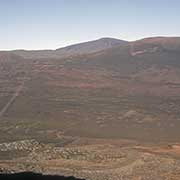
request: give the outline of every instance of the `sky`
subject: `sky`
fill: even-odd
[[[0,0],[0,50],[25,49],[54,49],[81,42],[97,39],[104,37],[111,37],[131,41],[152,36],[180,36],[180,0],[103,0]]]

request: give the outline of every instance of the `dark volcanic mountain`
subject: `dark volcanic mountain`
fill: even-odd
[[[101,39],[87,42],[73,45],[62,48],[61,48],[54,50],[41,50],[33,51],[17,50],[12,52],[14,53],[21,56],[25,58],[55,58],[66,57],[71,56],[84,54],[97,52],[103,50],[110,48],[116,47],[118,46],[127,44],[129,42],[121,40],[110,38],[103,38]]]

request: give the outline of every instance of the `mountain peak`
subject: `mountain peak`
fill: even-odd
[[[62,54],[66,54],[68,53],[70,55],[79,54],[92,53],[107,49],[122,45],[124,45],[128,43],[127,41],[111,38],[104,37],[106,38],[101,38],[97,40],[90,41],[77,44],[69,46],[62,48],[57,49],[56,52],[58,52]]]
[[[117,41],[126,41],[124,40],[119,39],[115,38],[107,37],[103,37],[97,40],[103,40],[112,41],[116,40]]]
[[[95,53],[99,51],[105,50],[111,48],[127,44],[129,42],[122,40],[117,39],[113,38],[106,37],[102,38],[95,40],[84,42],[72,45],[61,48],[59,48],[55,50],[41,50],[31,51],[19,50],[13,51],[14,53],[19,55],[25,58],[59,58],[63,57],[74,56],[78,55]]]

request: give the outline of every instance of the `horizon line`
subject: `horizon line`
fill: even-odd
[[[140,38],[135,39],[137,40],[129,40],[121,39],[114,37],[103,37],[95,39],[84,41],[76,42],[72,44],[68,44],[63,46],[51,49],[46,48],[38,49],[27,49],[19,48],[15,49],[17,48],[13,49],[0,49],[0,52],[15,51],[54,51],[56,50],[65,48],[70,46],[77,45],[90,42],[97,41],[103,39],[112,39],[124,41],[129,42],[133,42],[145,39],[152,38],[180,38],[180,36],[175,36],[171,35],[173,36],[169,35],[170,36],[162,35],[159,35],[155,36],[147,36]]]

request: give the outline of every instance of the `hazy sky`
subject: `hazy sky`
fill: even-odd
[[[7,49],[52,49],[83,41],[91,40],[103,37],[112,37],[127,40],[133,40],[145,37],[162,35],[169,36],[180,36],[180,0],[0,0],[0,50]]]

